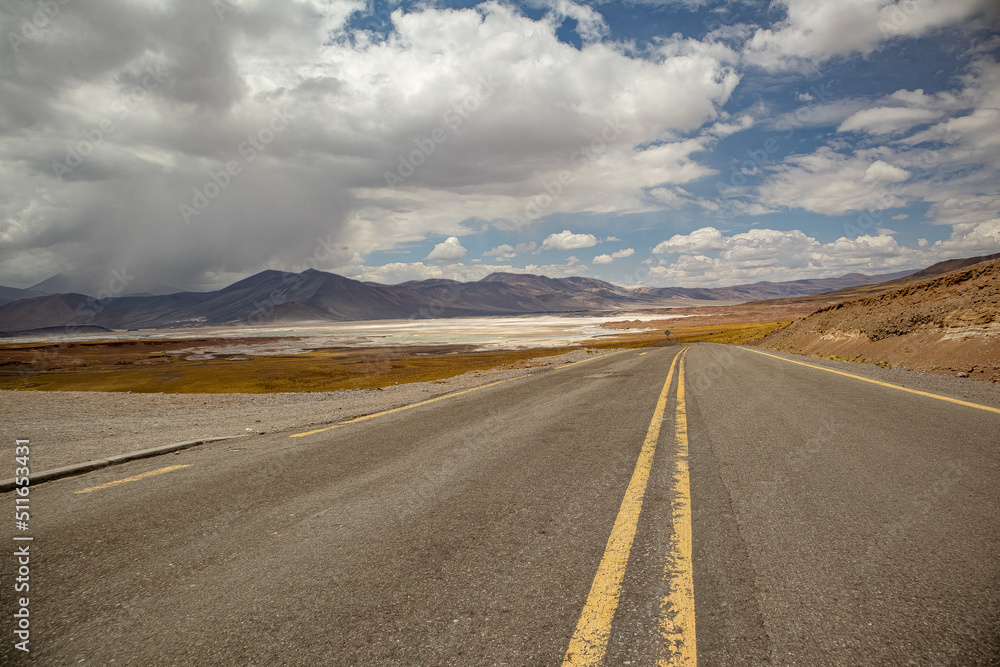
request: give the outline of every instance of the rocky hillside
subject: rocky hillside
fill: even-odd
[[[922,370],[1000,381],[1000,259],[980,263],[871,297],[845,301],[821,309],[764,338],[760,344],[767,347],[831,357],[836,357]]]

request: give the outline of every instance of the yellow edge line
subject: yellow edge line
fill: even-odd
[[[513,378],[510,378],[468,389],[440,396],[415,403],[379,412],[354,418],[326,427],[305,432],[290,435],[289,437],[297,438],[320,433],[346,425],[398,412],[425,405],[449,398],[462,395],[485,388],[528,377],[528,375],[524,375]]]
[[[912,389],[897,385],[876,380],[828,368],[789,359],[750,348],[743,347],[742,349],[760,354],[784,361],[817,369],[860,380],[874,384],[910,393],[987,411],[1000,414],[1000,409],[975,403],[965,401],[927,392]]]
[[[685,364],[683,358],[679,364],[675,430],[676,463],[675,468],[675,493],[672,501],[673,535],[664,570],[664,580],[669,581],[669,593],[661,604],[660,631],[666,643],[657,662],[658,667],[684,666],[693,667],[697,665],[694,588],[693,584],[692,527],[687,425],[684,383],[685,373]]]
[[[563,666],[600,665],[604,657],[609,639],[612,621],[618,605],[623,577],[634,538],[657,442],[676,364],[681,354],[674,357],[661,392],[632,476],[626,491],[587,599],[563,661]]]
[[[109,482],[96,486],[73,492],[79,494],[87,493],[115,486],[121,484],[140,480],[145,478],[162,474],[187,467],[191,467],[192,464],[186,464],[182,465],[174,465],[142,473],[138,475]]]

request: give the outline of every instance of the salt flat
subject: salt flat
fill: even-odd
[[[233,326],[141,330],[96,334],[70,333],[41,336],[3,338],[2,344],[37,342],[76,342],[100,340],[152,340],[194,338],[289,338],[288,344],[269,342],[265,349],[249,349],[244,343],[226,352],[236,354],[286,354],[327,347],[365,347],[384,344],[400,345],[455,344],[473,345],[482,350],[553,347],[605,338],[611,334],[602,325],[608,322],[650,317],[648,312],[616,312],[607,314],[514,316],[455,318],[283,323],[279,325]],[[697,317],[690,313],[671,317]]]

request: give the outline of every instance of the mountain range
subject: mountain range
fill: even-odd
[[[218,290],[207,292],[179,292],[163,295],[132,295],[99,299],[77,293],[39,294],[39,290],[0,287],[0,298],[9,300],[0,307],[0,331],[8,333],[53,327],[86,326],[114,329],[136,329],[315,321],[338,321],[579,312],[680,305],[677,301],[739,302],[814,294],[897,279],[913,273],[909,271],[872,276],[854,272],[837,278],[757,283],[720,288],[627,288],[587,277],[552,278],[528,274],[493,273],[478,281],[466,282],[438,279],[405,282],[395,285],[363,282],[315,269],[296,273],[266,270]]]

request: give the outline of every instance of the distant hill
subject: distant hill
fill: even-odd
[[[763,301],[759,303],[773,304],[839,301],[873,295],[911,283],[934,277],[972,265],[1000,258],[1000,253],[989,255],[960,259],[953,259],[939,262],[919,271],[905,272],[899,277],[876,276],[872,278],[882,277],[884,281],[875,281],[868,283],[859,282],[854,285],[847,285],[833,291]]]
[[[34,337],[52,335],[65,335],[67,332],[67,328],[63,326],[49,327],[19,331],[5,332],[0,332],[0,338],[7,337],[14,337],[29,336]],[[82,325],[77,327],[73,327],[73,333],[113,333],[113,330],[94,325]]]
[[[768,335],[760,342],[762,346],[830,357],[858,360],[922,370],[1000,381],[1000,257],[910,283],[874,295],[841,302],[823,308]],[[955,263],[941,263],[946,267]]]
[[[10,287],[0,286],[0,306],[15,301],[22,299],[45,295],[47,292],[38,290],[33,288],[23,289]]]
[[[672,306],[693,301],[731,303],[778,296],[795,296],[897,278],[899,273],[874,276],[851,274],[837,278],[780,282],[764,282],[720,288],[627,288],[587,277],[552,278],[529,274],[493,273],[478,281],[424,280],[391,285],[363,282],[317,270],[294,273],[266,270],[214,292],[180,292],[163,295],[126,296],[97,300],[77,292],[32,296],[0,306],[0,331],[19,331],[50,327],[92,325],[113,329],[135,329],[309,321],[338,321],[579,312]]]
[[[802,280],[782,282],[772,282],[764,281],[751,284],[720,288],[641,288],[644,293],[653,294],[661,298],[674,297],[683,297],[701,300],[717,300],[741,302],[819,294],[826,294],[842,288],[860,285],[867,285],[896,279],[911,274],[912,270],[872,276],[859,273],[853,273],[835,278]]]
[[[165,295],[183,291],[155,280],[129,276],[125,273],[128,279],[123,282],[113,274],[68,275],[63,273],[58,273],[28,288],[45,294],[76,293],[92,297],[105,297],[109,289],[115,289],[115,296],[146,295]]]

